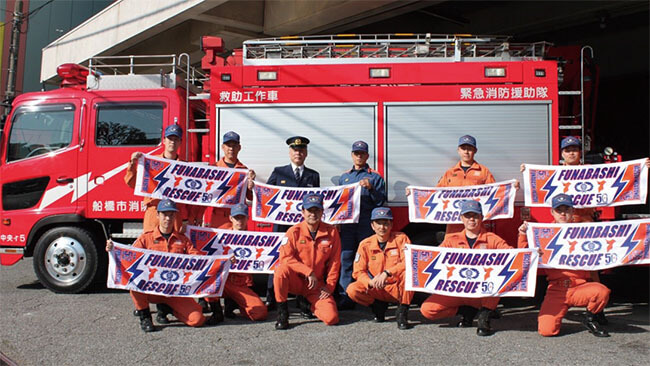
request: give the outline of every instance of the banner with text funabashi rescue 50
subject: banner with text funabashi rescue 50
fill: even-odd
[[[230,267],[230,273],[264,273],[269,274],[273,273],[279,257],[280,245],[287,241],[285,233],[240,231],[217,229],[193,226],[187,226],[187,234],[196,249],[209,256],[216,255],[233,256],[237,259],[236,263],[232,263]]]
[[[647,196],[647,189],[648,169],[645,165],[645,158],[626,162],[593,165],[565,166],[526,165],[523,174],[525,205],[531,207],[550,207],[552,199],[555,195],[563,193],[573,196],[574,208],[616,206],[638,204],[645,204]]]
[[[408,196],[409,222],[420,222],[446,224],[451,223],[462,223],[460,219],[460,204],[466,200],[478,200],[482,206],[484,220],[512,218],[514,213],[514,204],[516,192],[515,184],[516,180],[510,180],[492,184],[456,187],[420,187],[410,186],[406,188],[412,193]]]
[[[230,266],[229,256],[207,256],[180,254],[142,249],[122,244],[114,243],[114,248],[109,254],[109,261],[107,283],[107,287],[170,297],[190,297],[221,296]]]
[[[247,170],[226,168],[211,166],[199,163],[182,162],[144,154],[138,161],[136,185],[133,194],[160,199],[167,198],[180,203],[220,207],[231,207],[236,204],[244,202],[247,188]]]
[[[406,271],[405,286],[407,291],[418,291],[448,296],[472,298],[517,296],[528,297],[534,296],[535,291],[538,254],[534,249],[517,249],[495,250],[447,248],[414,245],[406,245]]]
[[[302,221],[302,200],[305,194],[314,193],[322,195],[324,210],[322,221],[331,224],[345,224],[359,222],[361,187],[358,183],[348,185],[319,188],[303,188],[274,186],[255,182],[253,197],[252,217],[254,221],[287,225],[293,225]]]
[[[540,259],[539,268],[547,268],[581,270],[597,270],[627,265],[650,263],[649,251],[650,247],[650,218],[640,220],[631,220],[591,223],[546,224],[534,223],[528,223],[527,237],[530,248],[540,248],[544,251]]]

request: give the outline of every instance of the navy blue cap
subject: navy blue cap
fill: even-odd
[[[460,207],[461,211],[461,215],[462,215],[469,212],[473,212],[482,215],[482,207],[480,203],[480,202],[473,200],[466,200],[461,203]]]
[[[233,131],[228,131],[223,135],[223,139],[222,143],[224,143],[224,144],[231,141],[236,141],[238,144],[240,141],[240,135]]]
[[[574,206],[573,201],[571,196],[566,194],[558,194],[552,198],[552,208],[556,209],[557,208],[561,206],[565,206],[572,207]]]
[[[178,212],[177,206],[176,206],[175,202],[169,199],[163,199],[158,203],[157,207],[157,211],[160,212],[169,212],[173,211],[174,212]]]
[[[571,136],[567,136],[569,137],[565,137],[561,142],[561,149],[563,149],[570,146],[581,146],[581,142],[580,141],[577,137]]]
[[[164,137],[175,136],[179,138],[182,138],[183,131],[181,127],[177,125],[169,125],[165,130]]]
[[[465,135],[459,138],[458,146],[465,145],[470,145],[476,148],[477,148],[477,142],[475,138],[473,136],[469,135]]]
[[[313,207],[317,207],[318,208],[323,209],[323,200],[322,195],[314,193],[310,193],[312,194],[308,194],[303,197],[303,209],[309,209]]]
[[[287,139],[286,142],[290,147],[306,147],[310,142],[311,141],[307,138],[302,136],[294,136]]]
[[[368,145],[366,142],[362,141],[357,141],[352,144],[352,152],[360,151],[368,153]]]
[[[233,206],[230,211],[230,216],[236,216],[241,215],[248,216],[248,205],[244,203],[240,203]]]
[[[371,217],[371,221],[382,219],[393,220],[393,217],[391,209],[387,207],[377,207],[372,210]]]

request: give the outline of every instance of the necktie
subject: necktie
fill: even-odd
[[[299,182],[300,178],[300,170],[299,168],[295,168],[295,176],[296,182]]]

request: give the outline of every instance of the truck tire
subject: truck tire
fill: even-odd
[[[47,231],[40,237],[34,249],[33,262],[34,270],[40,282],[49,289],[58,293],[77,293],[82,291],[92,284],[98,269],[98,253],[91,233],[85,229],[70,226],[54,228]]]

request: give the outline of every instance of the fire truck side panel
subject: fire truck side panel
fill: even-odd
[[[81,178],[78,169],[78,161],[80,152],[79,127],[78,121],[81,113],[81,99],[54,97],[44,99],[42,97],[37,99],[24,99],[24,103],[14,109],[3,132],[4,147],[0,155],[0,180],[2,184],[2,223],[0,231],[0,247],[25,247],[31,230],[35,223],[45,216],[75,214],[79,212],[77,200]]]

